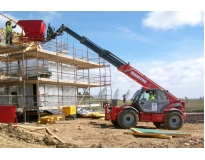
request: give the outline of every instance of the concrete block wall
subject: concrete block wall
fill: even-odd
[[[185,123],[204,123],[204,113],[186,113],[187,117],[185,121]]]

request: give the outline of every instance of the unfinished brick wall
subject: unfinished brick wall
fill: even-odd
[[[187,116],[185,123],[204,123],[204,113],[187,113],[186,112]]]

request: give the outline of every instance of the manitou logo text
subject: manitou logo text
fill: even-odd
[[[138,75],[133,71],[131,71],[130,74],[134,76],[138,79],[142,81],[144,83],[146,83],[148,81],[146,80],[140,76]]]

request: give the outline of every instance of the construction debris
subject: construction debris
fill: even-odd
[[[11,123],[7,124],[3,123],[0,123],[0,131],[6,133],[11,135],[9,136],[15,137],[18,139],[23,140],[29,143],[35,143],[44,144],[42,143],[49,145],[55,145],[60,143],[64,143],[64,141],[63,141],[50,131],[48,128],[44,127],[27,126],[25,125],[15,125]]]
[[[58,121],[63,120],[62,117],[62,115],[60,114],[58,115],[54,115],[44,116],[39,118],[37,124],[43,124],[56,123]]]
[[[124,132],[124,134],[131,134],[136,136],[145,137],[159,138],[168,139],[172,139],[174,137],[190,137],[191,135],[191,134],[179,132],[173,132],[162,130],[152,129],[136,128],[130,128],[130,130]]]
[[[77,116],[83,118],[101,118],[105,117],[105,114],[98,111],[89,110],[84,108],[77,108]]]
[[[99,112],[90,112],[92,113],[83,114],[78,117],[87,118],[102,118],[106,115]]]
[[[78,109],[74,112],[72,111],[71,113],[72,106],[71,108],[64,108],[63,113],[60,111],[54,111],[48,110],[44,110],[43,113],[47,113],[50,115],[44,116],[39,118],[37,124],[47,124],[56,123],[58,121],[67,120],[67,118],[65,117],[71,116],[71,119],[74,114],[74,116],[75,118],[72,119],[74,119],[77,118],[75,116],[77,116],[79,118],[103,118],[105,115],[102,113],[98,111],[89,110],[84,108],[76,108]],[[66,109],[67,112],[65,112],[65,109]],[[64,114],[66,113],[66,115]]]

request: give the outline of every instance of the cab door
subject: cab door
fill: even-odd
[[[169,103],[167,95],[165,91],[159,90],[157,91],[158,103],[158,113],[164,113],[164,109]]]
[[[140,96],[139,101],[139,105],[141,109],[143,112],[152,113],[158,113],[158,98],[157,100],[156,96],[154,100],[149,100],[149,92],[144,90]]]

